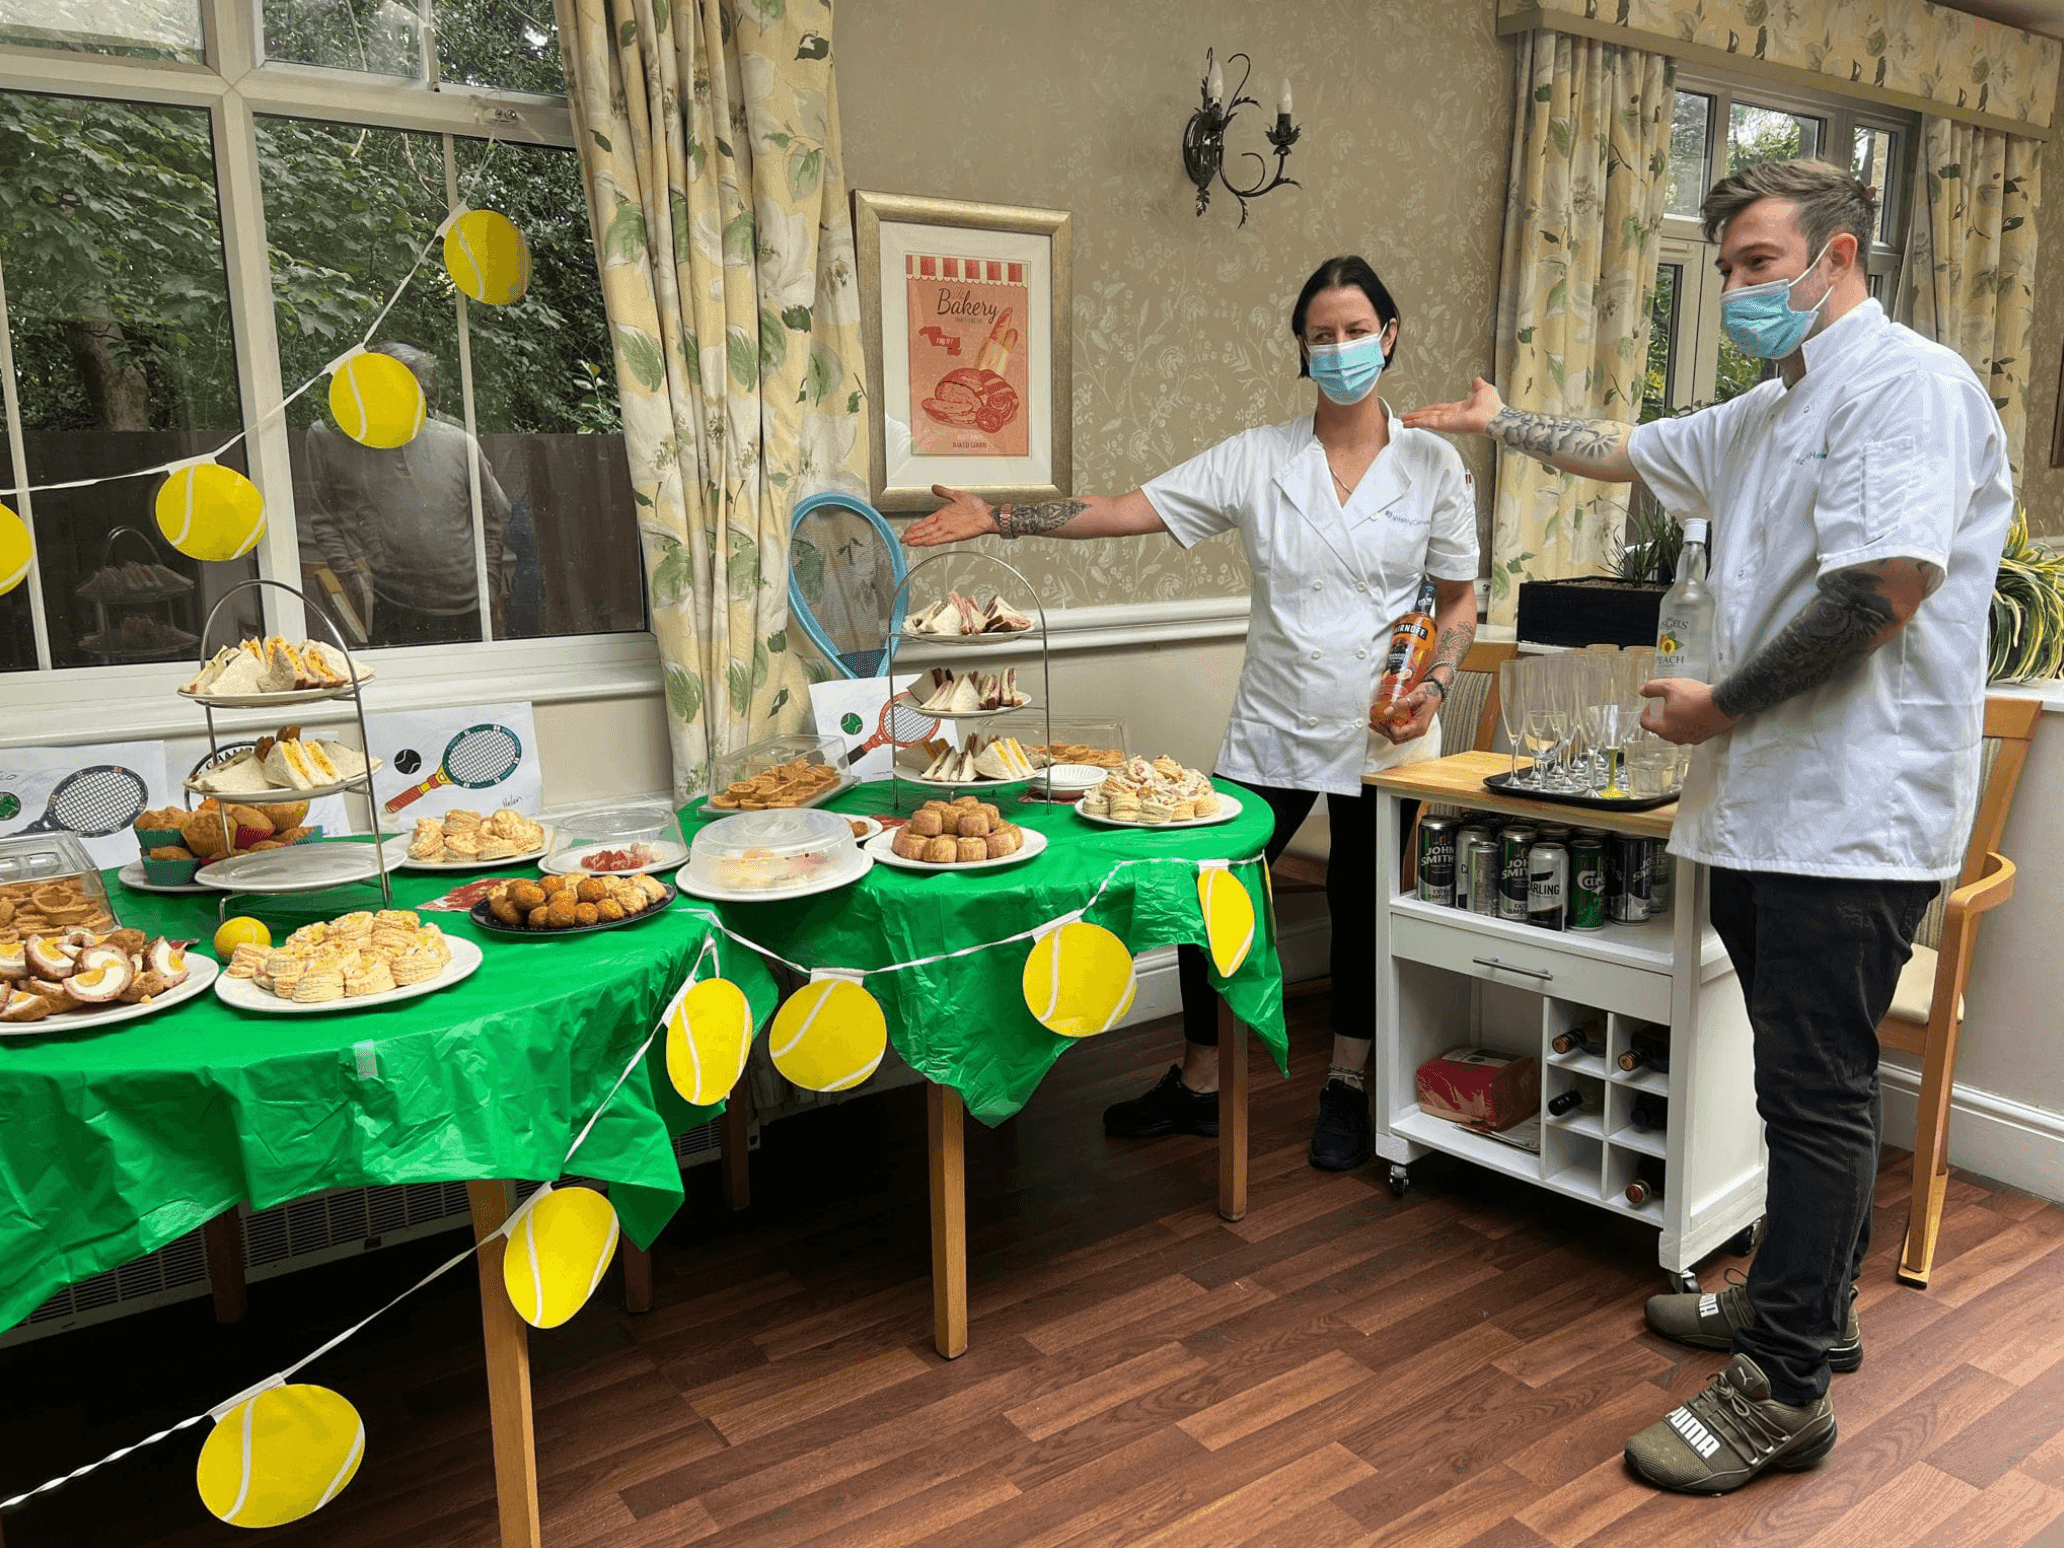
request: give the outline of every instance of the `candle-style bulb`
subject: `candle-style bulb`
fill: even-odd
[[[1214,106],[1222,104],[1224,99],[1224,81],[1222,68],[1214,60],[1208,77],[1207,94]]]
[[[1291,83],[1287,77],[1283,81],[1278,107],[1279,115],[1287,118],[1292,114],[1293,110]]]

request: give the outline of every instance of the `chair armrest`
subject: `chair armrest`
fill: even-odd
[[[1997,851],[1986,856],[1986,874],[1968,885],[1954,890],[1946,901],[1943,916],[1943,939],[1961,930],[1965,917],[1993,909],[2013,895],[2016,866]]]

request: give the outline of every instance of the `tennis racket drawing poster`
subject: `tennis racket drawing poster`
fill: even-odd
[[[376,752],[387,761],[373,780],[384,829],[406,831],[418,820],[462,808],[487,813],[504,806],[532,816],[540,809],[542,786],[537,736],[530,704],[516,703],[367,716],[367,730]]]
[[[80,839],[97,866],[118,866],[138,858],[132,823],[148,807],[183,804],[171,781],[165,742],[109,742],[79,747],[12,748],[0,752],[0,838],[69,832]]]
[[[896,738],[906,737],[914,740],[937,733],[935,717],[919,716],[913,708],[902,714],[889,706],[889,680],[886,676],[832,680],[811,685],[812,712],[817,735],[840,738],[847,754],[849,770],[862,782],[890,778]]]

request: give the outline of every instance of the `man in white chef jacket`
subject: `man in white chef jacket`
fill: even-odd
[[[1868,292],[1861,250],[1873,228],[1874,194],[1846,172],[1816,161],[1751,165],[1714,186],[1701,212],[1725,282],[1722,324],[1739,348],[1778,362],[1779,374],[1726,404],[1638,427],[1515,412],[1480,378],[1471,399],[1406,416],[1427,429],[1473,430],[1570,472],[1616,482],[1640,477],[1674,515],[1711,517],[1714,684],[1674,679],[1647,683],[1644,725],[1672,742],[1697,746],[1670,847],[1710,867],[1711,917],[1735,964],[1754,1031],[1758,1104],[1769,1148],[1766,1237],[1744,1286],[1650,1300],[1649,1325],[1677,1342],[1734,1353],[1706,1391],[1628,1440],[1626,1460],[1649,1483],[1695,1493],[1725,1493],[1766,1470],[1814,1466],[1836,1443],[1829,1375],[1863,1362],[1854,1291],[1867,1243],[1880,1130],[1877,1036],[1918,923],[1941,881],[1957,873],[1977,804],[1989,602],[2013,502],[2004,431],[1986,390],[1959,355],[1891,322]]]

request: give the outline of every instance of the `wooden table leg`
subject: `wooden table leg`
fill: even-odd
[[[950,1086],[927,1084],[928,1140],[931,1205],[935,1346],[943,1358],[958,1358],[967,1349],[967,1258],[963,1105],[960,1094]]]
[[[749,1150],[751,1107],[746,1075],[742,1075],[731,1092],[720,1120],[720,1160],[723,1192],[726,1208],[732,1211],[741,1211],[750,1206]]]
[[[248,1307],[243,1235],[239,1211],[233,1207],[206,1224],[203,1229],[204,1256],[210,1281],[217,1323],[232,1324],[242,1321]]]
[[[502,1548],[541,1548],[541,1536],[526,1326],[511,1303],[502,1278],[506,1239],[495,1239],[478,1252],[486,1362]],[[514,1185],[506,1181],[486,1181],[467,1183],[476,1240],[484,1241],[496,1232],[514,1209]]]
[[[652,1300],[652,1258],[649,1250],[636,1247],[627,1237],[620,1241],[619,1251],[622,1267],[626,1311],[632,1314],[642,1314],[650,1311]]]
[[[1219,1003],[1219,1214],[1228,1221],[1241,1220],[1247,1209],[1248,1136],[1248,1081],[1244,1026],[1222,996]]]

